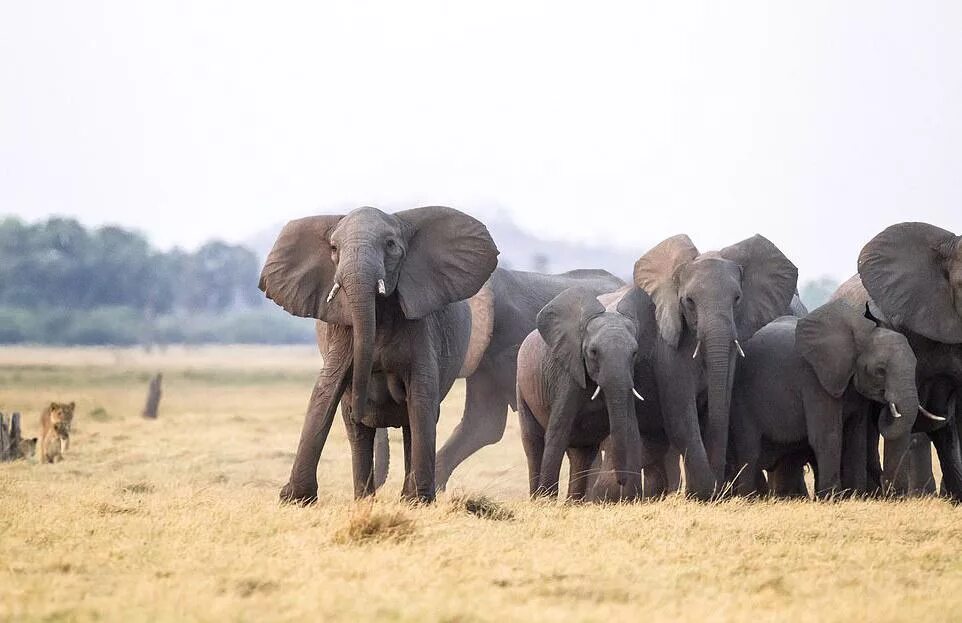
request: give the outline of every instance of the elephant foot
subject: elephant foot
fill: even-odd
[[[280,503],[304,506],[313,504],[317,502],[317,489],[316,484],[313,488],[295,487],[289,482],[282,487],[279,496]]]
[[[401,496],[401,500],[413,505],[427,505],[432,504],[436,501],[436,496],[434,492],[429,493],[425,492],[418,493],[402,492]]]

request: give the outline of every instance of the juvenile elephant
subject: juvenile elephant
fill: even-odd
[[[496,267],[498,250],[483,223],[450,207],[425,207],[389,214],[373,208],[359,208],[346,215],[309,216],[286,224],[267,259],[261,275],[260,289],[291,314],[319,319],[327,322],[327,354],[310,402],[289,482],[281,489],[282,501],[310,502],[317,498],[317,465],[342,393],[346,397],[343,415],[351,445],[355,497],[373,495],[373,449],[376,427],[401,427],[404,433],[406,473],[403,496],[430,502],[435,496],[435,443],[440,401],[447,393],[463,365],[471,331],[471,316],[466,299],[477,293]]]
[[[634,384],[634,371],[637,360],[650,357],[656,333],[653,320],[653,304],[645,292],[636,288],[623,288],[615,302],[605,308],[591,290],[572,288],[563,292],[547,304],[537,316],[537,328],[522,343],[518,357],[517,400],[523,443],[527,457],[531,495],[557,496],[562,457],[566,451],[570,462],[569,499],[584,499],[590,469],[602,441],[610,436],[612,460],[618,484],[640,488],[640,467],[628,453],[637,446],[638,431],[635,403],[644,399]]]
[[[962,499],[962,461],[958,423],[956,396],[962,395],[962,237],[927,223],[907,222],[889,226],[863,247],[858,260],[858,274],[840,287],[833,296],[857,305],[869,304],[873,313],[885,326],[901,333],[906,337],[917,359],[917,386],[923,403],[929,411],[949,418],[945,423],[921,417],[915,428],[926,433],[935,445],[943,473],[943,492],[956,500]],[[904,492],[905,475],[917,470],[914,480],[921,482],[932,479],[929,444],[921,444],[915,453],[906,456],[910,442],[899,440],[885,445],[884,480],[876,451],[870,446],[869,478],[871,486],[888,488],[893,485],[896,491]]]
[[[843,487],[852,491],[865,491],[865,422],[869,401],[885,406],[877,426],[886,440],[909,437],[920,408],[915,382],[916,359],[906,339],[900,334],[880,326],[844,301],[833,301],[817,309],[804,318],[783,317],[765,326],[743,345],[747,357],[735,373],[731,421],[733,459],[729,462],[737,494],[760,493],[761,469],[773,470],[782,460],[810,450],[814,458],[816,496],[825,496]],[[845,466],[842,461],[843,437],[861,445],[861,453],[854,447],[847,448]]]
[[[501,439],[505,430],[508,408],[517,410],[516,395],[517,353],[522,342],[536,327],[537,313],[552,299],[566,289],[577,286],[598,294],[612,291],[624,285],[623,281],[605,270],[581,269],[558,274],[549,274],[505,269],[498,267],[480,290],[468,300],[472,320],[468,353],[458,376],[466,378],[466,396],[462,418],[437,454],[436,476],[438,489],[444,489],[455,468],[476,451]],[[375,479],[379,486],[386,478],[389,459],[386,430],[378,433],[375,449]],[[325,352],[326,325],[318,320],[318,333],[321,352]]]

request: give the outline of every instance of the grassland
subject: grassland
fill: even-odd
[[[335,425],[320,465],[320,503],[307,509],[277,505],[277,491],[286,479],[318,360],[310,348],[218,348],[148,354],[125,350],[0,349],[0,411],[23,411],[27,434],[36,434],[39,411],[49,400],[77,400],[78,415],[68,459],[54,466],[25,462],[0,465],[0,620],[245,621],[296,620],[478,621],[555,620],[949,621],[962,619],[962,510],[941,500],[809,502],[731,501],[705,505],[676,497],[661,502],[611,506],[577,506],[526,501],[524,459],[513,415],[504,441],[473,456],[454,477],[452,490],[429,508],[398,504],[400,473],[396,469],[374,504],[352,502],[349,491],[349,454],[341,425]],[[149,376],[160,369],[166,374],[159,421],[139,418]],[[453,428],[462,405],[463,387],[458,385],[442,406],[442,438]],[[401,459],[398,434],[392,440],[396,465]]]

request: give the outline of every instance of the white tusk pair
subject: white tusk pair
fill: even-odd
[[[591,397],[591,400],[595,400],[598,396],[601,390],[601,388],[599,384],[594,392]]]
[[[739,354],[742,358],[746,357],[745,353],[742,348],[738,340],[733,340]]]
[[[633,387],[632,392],[636,398],[640,401],[644,401],[644,399],[637,390]]]
[[[925,409],[923,406],[919,405],[919,410],[925,417],[934,421],[941,422],[947,421],[945,417],[939,416],[932,413]]]
[[[327,303],[330,303],[336,295],[341,286],[338,282],[335,282],[326,300]]]
[[[894,402],[890,402],[889,405],[890,410],[892,417],[897,419],[902,417],[902,415],[898,410]]]
[[[692,358],[693,359],[697,358],[700,348],[700,341],[696,342],[696,347],[693,353]]]
[[[386,295],[386,288],[385,283],[383,279],[379,279],[377,283],[378,289],[378,293],[381,295]]]

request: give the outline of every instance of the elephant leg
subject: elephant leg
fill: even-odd
[[[342,405],[342,413],[352,453],[352,467],[355,499],[373,496],[375,491],[374,480],[374,442],[376,429],[367,426],[362,423],[353,421],[351,409],[346,403]]]
[[[748,421],[739,421],[737,427],[732,432],[735,457],[733,463],[733,490],[738,496],[761,495],[767,492],[767,487],[763,490],[759,490],[758,477],[762,471],[759,463],[761,451],[761,438],[752,422]]]
[[[960,452],[960,443],[957,418],[950,418],[946,425],[941,428],[929,433],[937,452],[943,475],[943,489],[941,494],[955,501],[962,501],[962,452]]]
[[[527,460],[529,480],[529,494],[534,497],[538,492],[542,458],[544,451],[544,431],[539,423],[535,420],[523,398],[519,397],[518,404],[519,419],[522,441]]]
[[[401,493],[402,499],[413,499],[416,494],[416,490],[414,486],[415,479],[411,471],[411,431],[410,426],[402,426],[402,432],[404,460],[404,471],[405,475]]]
[[[539,482],[538,493],[547,497],[557,497],[558,493],[561,464],[569,441],[572,428],[578,409],[569,389],[563,394],[556,395],[551,411],[546,432]]]
[[[569,477],[568,498],[573,501],[583,501],[586,493],[588,481],[587,477],[590,472],[592,464],[597,456],[599,450],[598,446],[588,446],[584,447],[571,447],[567,449],[567,454],[569,461],[570,470]]]
[[[673,447],[669,447],[662,461],[666,478],[666,492],[671,493],[677,492],[681,487],[681,453]]]
[[[867,475],[866,471],[867,459],[867,439],[865,428],[867,421],[867,415],[864,408],[857,413],[851,414],[845,421],[843,431],[843,449],[841,469],[841,483],[843,488],[851,494],[863,494],[867,492]]]
[[[413,487],[416,501],[429,503],[434,501],[436,495],[435,478],[436,438],[437,423],[439,416],[440,404],[436,372],[429,372],[420,374],[421,381],[408,384],[408,413],[411,432],[411,475],[414,479]]]
[[[685,469],[687,493],[700,500],[710,500],[714,494],[716,487],[715,472],[710,464],[702,439],[693,393],[688,390],[686,384],[663,378],[669,371],[659,370],[659,391],[662,398],[665,431],[670,444],[681,451]]]
[[[873,404],[868,407],[865,424],[866,442],[866,488],[870,495],[881,495],[883,491],[883,473],[879,451],[879,433],[877,425],[879,407]]]
[[[820,388],[804,391],[802,396],[809,442],[815,456],[816,469],[815,490],[816,499],[833,496],[841,488],[841,462],[843,427],[844,427],[842,405]]]
[[[288,483],[281,489],[280,498],[282,502],[311,503],[317,500],[317,466],[332,425],[338,403],[348,381],[349,359],[338,360],[333,353],[328,359],[331,363],[323,368],[314,387],[302,428],[300,439]],[[345,350],[341,345],[338,352]],[[41,457],[45,456],[41,447]]]
[[[932,444],[927,434],[912,434],[909,452],[909,493],[913,496],[931,495],[936,493],[936,489],[932,463]]]
[[[883,487],[885,492],[890,495],[904,496],[908,493],[910,485],[910,466],[911,456],[909,452],[911,445],[911,436],[899,439],[885,440],[883,444]]]
[[[390,457],[390,448],[388,430],[387,428],[378,428],[375,436],[374,457],[374,481],[375,489],[379,489],[386,481],[389,473]]]
[[[483,447],[496,443],[502,438],[506,427],[508,401],[500,390],[494,374],[482,371],[476,373],[467,379],[466,388],[465,409],[461,420],[437,454],[437,481],[439,490],[445,489],[451,475],[458,465]]]

